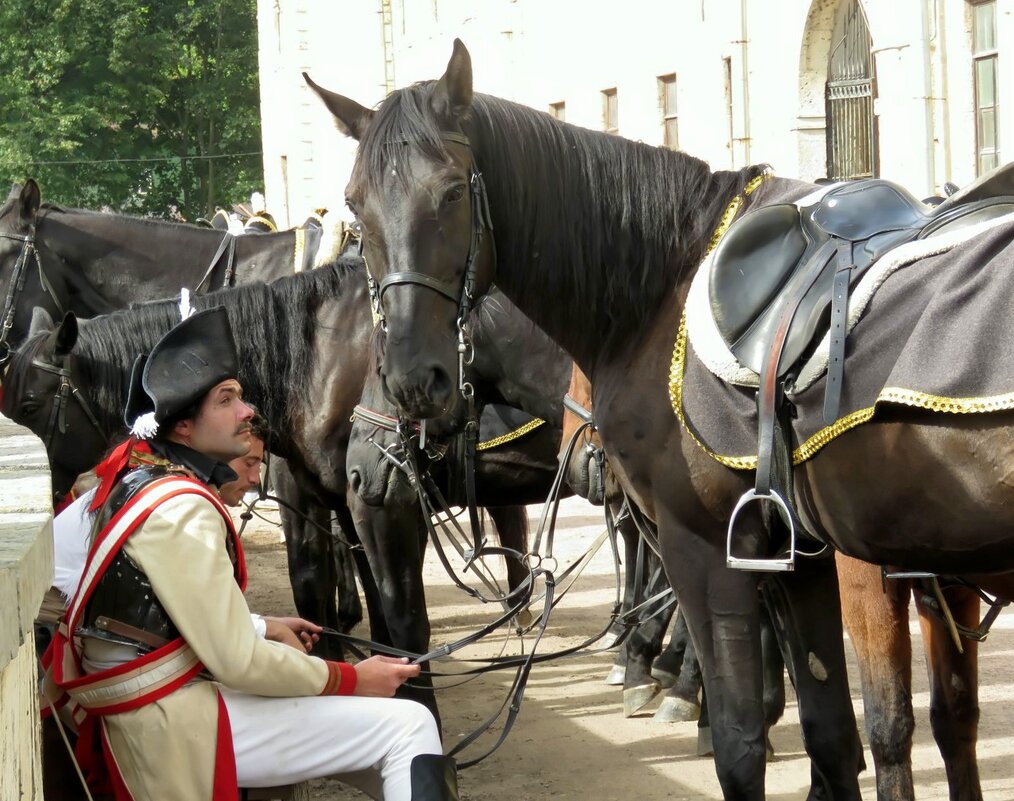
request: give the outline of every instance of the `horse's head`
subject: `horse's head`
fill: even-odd
[[[0,313],[0,364],[8,357],[11,348],[22,342],[30,326],[32,311],[35,306],[41,306],[54,315],[59,313],[54,297],[45,288],[36,234],[41,198],[39,186],[33,179],[28,179],[23,186],[15,185],[6,201],[0,207],[0,296],[3,300]]]
[[[333,114],[340,130],[361,142],[345,197],[362,230],[362,250],[376,288],[375,300],[388,332],[386,354],[381,374],[386,394],[408,415],[419,420],[441,416],[454,405],[459,371],[459,342],[463,342],[462,321],[476,299],[488,289],[493,277],[495,258],[485,190],[466,131],[472,100],[472,74],[469,53],[457,39],[446,72],[438,81],[407,88],[391,94],[375,113],[306,79]]]
[[[72,355],[78,336],[78,320],[69,312],[58,326],[44,309],[35,308],[28,337],[13,353],[3,377],[3,395],[0,410],[6,416],[29,429],[43,440],[49,457],[54,495],[59,498],[71,488],[78,476],[94,467],[101,457],[107,441],[85,399],[77,390],[79,384]]]

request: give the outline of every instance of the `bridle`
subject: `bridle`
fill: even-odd
[[[466,378],[465,368],[472,363],[474,351],[471,339],[466,330],[466,321],[475,303],[477,269],[477,261],[483,245],[483,237],[488,234],[492,240],[493,227],[486,187],[476,163],[469,138],[462,133],[446,131],[440,133],[443,140],[466,146],[471,154],[469,166],[470,230],[469,250],[466,258],[464,274],[460,288],[454,283],[441,280],[417,271],[399,271],[385,275],[378,283],[373,277],[363,253],[364,238],[360,238],[359,251],[366,265],[369,291],[374,316],[385,332],[387,328],[383,304],[384,293],[391,287],[397,285],[414,285],[427,288],[457,304],[458,310],[456,319],[458,364],[458,389],[468,406],[464,431],[465,488],[474,543],[468,563],[475,559],[485,546],[485,539],[475,500],[476,495],[475,482],[476,447],[479,434],[479,424],[476,412],[474,387]],[[426,448],[425,420],[420,425],[420,446]],[[387,144],[407,144],[407,140],[398,140]],[[405,420],[399,431],[411,424]],[[412,453],[406,442],[406,453]]]
[[[58,377],[60,384],[53,398],[53,403],[43,438],[47,453],[52,453],[52,447],[57,431],[64,436],[67,432],[66,411],[72,398],[76,400],[90,423],[101,437],[105,438],[105,432],[80,391],[73,383],[69,366],[70,355],[66,355],[61,366],[50,364],[38,358],[32,358],[31,366]]]
[[[0,238],[23,242],[22,247],[12,272],[11,280],[5,300],[2,315],[2,330],[0,330],[0,367],[6,364],[12,353],[11,345],[8,340],[12,329],[17,308],[17,301],[24,287],[28,271],[29,262],[33,260],[37,267],[43,290],[50,294],[60,313],[64,310],[55,292],[46,279],[43,270],[40,256],[35,244],[36,240],[35,225],[33,224],[26,235],[22,236],[0,232]]]

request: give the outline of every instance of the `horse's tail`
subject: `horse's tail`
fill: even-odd
[[[500,543],[503,547],[512,549],[522,554],[528,553],[529,524],[526,507],[522,506],[490,507],[487,511],[495,526]],[[528,575],[528,570],[517,559],[507,558],[508,585],[513,591]]]

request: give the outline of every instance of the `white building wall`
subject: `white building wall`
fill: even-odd
[[[318,83],[372,107],[380,102],[388,89],[440,76],[458,36],[472,53],[475,89],[547,110],[550,103],[565,102],[567,122],[602,130],[602,90],[617,88],[620,135],[660,145],[663,133],[657,76],[677,74],[680,147],[721,170],[766,161],[779,173],[812,180],[824,176],[826,159],[824,91],[837,0],[628,0],[622,4],[588,3],[581,0],[301,0],[258,0],[261,36],[261,74],[266,194],[269,208],[287,224],[298,224],[317,205],[343,214],[343,194],[356,144],[337,134],[324,107],[304,85],[299,73],[306,69]],[[947,180],[965,184],[975,175],[970,18],[967,0],[861,0],[870,26],[877,73],[880,170],[920,195],[938,191]],[[1004,58],[1003,42],[1014,41],[1014,0],[997,0],[1000,93],[1014,82],[1014,59]],[[1000,104],[1001,157],[1014,155],[1014,104]],[[390,18],[385,45],[384,7]]]

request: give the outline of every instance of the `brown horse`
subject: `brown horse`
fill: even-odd
[[[667,389],[676,336],[690,284],[725,213],[802,199],[814,186],[773,177],[748,197],[745,188],[766,172],[762,164],[733,172],[714,171],[695,158],[571,126],[514,103],[473,93],[470,56],[459,41],[441,79],[397,90],[374,112],[341,96],[318,90],[342,127],[361,142],[346,195],[363,228],[366,257],[378,286],[389,335],[383,371],[386,390],[408,416],[421,419],[441,414],[453,403],[457,362],[456,318],[492,281],[571,355],[592,380],[599,430],[621,485],[658,526],[666,568],[687,618],[703,666],[712,719],[717,772],[726,798],[763,798],[765,754],[757,574],[727,567],[727,535],[735,503],[754,485],[752,471],[730,469],[709,455],[675,416]],[[1014,413],[1003,406],[989,416],[947,416],[887,404],[867,423],[834,440],[795,469],[796,502],[809,510],[825,543],[860,559],[944,574],[1014,570],[1014,512],[1008,480],[1014,460]],[[765,580],[765,593],[789,639],[804,741],[812,761],[811,797],[857,798],[861,752],[848,690],[836,576],[832,560],[798,558],[794,571]],[[740,519],[738,546],[745,555],[764,557],[776,547],[771,530],[754,504]],[[985,237],[980,247],[980,284],[1011,259],[1009,225]]]

